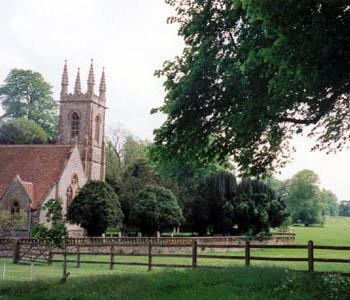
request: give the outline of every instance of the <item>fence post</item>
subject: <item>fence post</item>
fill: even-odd
[[[67,247],[66,238],[64,238],[64,251],[63,268],[63,278],[62,276],[61,282],[65,282],[69,274],[67,272]]]
[[[19,260],[20,250],[20,245],[19,240],[15,240],[13,244],[13,263],[16,264],[17,264]]]
[[[52,263],[53,258],[52,255],[52,250],[50,246],[49,245],[48,254],[48,265],[51,265]]]
[[[151,239],[149,239],[148,248],[148,271],[151,271],[152,269],[152,246]]]
[[[80,266],[80,248],[78,244],[77,247],[77,266],[75,267],[79,268]]]
[[[4,263],[3,270],[3,280],[7,279],[6,278],[6,263]]]
[[[31,267],[31,271],[30,280],[33,281],[34,279],[34,265],[32,262]]]
[[[197,242],[195,239],[192,244],[192,268],[197,268]]]
[[[110,270],[112,270],[114,265],[114,247],[115,246],[111,245],[110,252]]]
[[[308,270],[309,272],[313,272],[314,270],[314,256],[313,241],[310,240],[308,243]]]
[[[247,241],[245,243],[245,265],[248,266],[250,265],[250,243],[251,242]]]

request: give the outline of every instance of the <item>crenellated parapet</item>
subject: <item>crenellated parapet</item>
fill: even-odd
[[[82,92],[80,74],[80,67],[78,69],[75,82],[74,91],[73,93],[69,93],[69,84],[68,73],[67,60],[65,63],[62,77],[61,90],[61,101],[92,101],[101,105],[105,106],[106,102],[106,91],[105,72],[103,67],[100,83],[99,90],[99,95],[95,94],[94,89],[95,91],[95,86],[94,71],[93,60],[91,60],[90,70],[89,71],[87,83],[87,89],[85,93]]]

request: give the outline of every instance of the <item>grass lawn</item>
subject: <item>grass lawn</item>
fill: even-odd
[[[315,244],[320,245],[324,245],[341,246],[350,245],[350,217],[330,217],[324,227],[293,227],[296,234],[296,240],[297,244],[307,244],[308,240],[313,240]]]
[[[0,299],[5,300],[88,300],[106,300],[110,299],[127,300],[178,300],[205,299],[216,300],[233,299],[240,300],[269,299],[273,300],[290,299],[349,299],[350,295],[349,285],[350,279],[337,276],[324,276],[300,273],[290,272],[280,268],[258,267],[248,268],[240,267],[234,268],[178,271],[180,270],[164,270],[160,272],[153,272],[146,274],[128,274],[122,273],[102,276],[93,276],[82,278],[70,278],[64,285],[52,280],[29,282],[11,282],[0,285]]]

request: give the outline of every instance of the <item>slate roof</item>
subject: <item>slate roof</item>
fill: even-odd
[[[33,201],[31,207],[36,208],[41,204],[47,194],[59,178],[72,152],[72,145],[0,145],[0,200],[8,187],[8,186],[17,174],[19,176],[26,191]]]

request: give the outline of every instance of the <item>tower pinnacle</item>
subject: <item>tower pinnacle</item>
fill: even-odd
[[[103,70],[100,83],[99,90],[99,95],[100,101],[104,102],[105,104],[106,98],[106,88],[105,75],[105,71],[103,66]]]
[[[88,82],[88,94],[93,95],[94,93],[94,83],[95,85],[94,76],[93,59],[91,59],[91,63],[89,73],[88,80],[87,84]]]
[[[99,92],[100,90],[100,95],[105,92],[106,92],[106,88],[105,75],[105,70],[103,66],[103,70],[100,83]]]
[[[81,94],[81,88],[80,73],[80,68],[78,68],[78,70],[75,83],[74,93],[77,95]]]
[[[61,97],[67,95],[68,93],[68,75],[67,64],[67,60],[65,60],[64,68],[62,76],[61,89]]]

